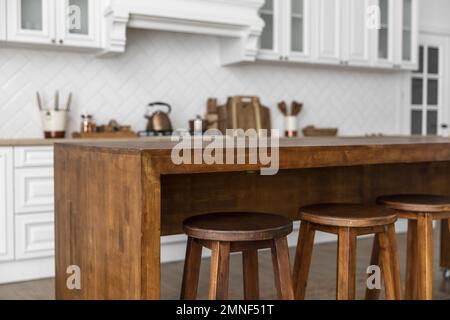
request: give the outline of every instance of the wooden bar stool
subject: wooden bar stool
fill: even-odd
[[[401,299],[401,282],[398,263],[396,238],[394,222],[398,219],[395,211],[376,206],[349,204],[319,204],[300,208],[300,214],[301,223],[293,274],[295,299],[304,300],[312,254],[315,231],[319,231],[338,235],[337,276],[337,287],[336,296],[338,300],[355,300],[356,241],[358,236],[372,234],[376,234],[379,247],[379,259],[385,284],[386,298],[390,300]]]
[[[406,285],[405,297],[409,300],[413,299],[428,300],[432,300],[433,268],[433,228],[432,224],[433,220],[442,220],[450,218],[450,197],[427,195],[395,195],[391,196],[385,196],[377,198],[377,203],[386,207],[394,209],[397,211],[399,218],[408,219],[407,250]]]
[[[292,232],[292,221],[284,217],[272,214],[252,213],[216,213],[191,217],[184,221],[183,227],[185,232],[188,236],[188,240],[181,293],[181,300],[196,300],[201,259],[202,247],[212,249],[209,295],[209,300],[226,300],[228,296],[229,268],[229,256],[231,252],[243,252],[244,294],[246,300],[259,300],[258,255],[258,250],[268,248],[272,249],[272,256],[277,294],[280,299],[288,300],[293,299],[293,290],[287,239],[287,235]]]

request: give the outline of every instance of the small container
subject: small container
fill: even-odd
[[[64,138],[65,136],[66,127],[68,114],[68,110],[42,110],[40,112],[41,120],[45,138],[47,139],[58,138]]]
[[[82,114],[81,117],[82,119],[80,131],[82,133],[89,133],[96,132],[96,125],[94,121],[93,120],[93,116],[89,114]]]
[[[296,116],[285,116],[285,136],[288,137],[297,137],[298,135],[298,127],[297,125],[298,121],[298,117]]]

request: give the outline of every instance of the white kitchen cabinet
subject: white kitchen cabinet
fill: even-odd
[[[283,0],[266,0],[264,5],[260,11],[260,17],[264,20],[265,26],[260,38],[258,58],[265,60],[283,60],[283,23],[282,25],[283,17]]]
[[[15,217],[15,244],[16,260],[49,257],[54,255],[54,218],[53,213],[45,213],[41,214],[37,214],[19,215]]]
[[[53,168],[23,168],[15,170],[15,180],[14,193],[15,213],[18,214],[27,213],[46,212],[54,210],[54,197]]]
[[[338,64],[341,60],[341,39],[343,31],[342,27],[343,9],[343,0],[314,0],[314,19],[316,26],[314,35],[315,43],[315,50],[313,54],[314,62],[332,64]]]
[[[7,40],[9,41],[33,43],[44,44],[56,43],[55,32],[56,25],[54,17],[55,13],[55,0],[7,0]]]
[[[257,57],[263,60],[275,60],[306,61],[310,59],[310,46],[311,30],[310,26],[311,16],[311,0],[267,0],[260,11],[260,15],[266,24],[260,39],[260,50]]]
[[[374,42],[375,57],[374,62],[375,66],[387,68],[393,68],[395,63],[394,48],[395,32],[396,22],[395,24],[396,4],[397,0],[376,0],[375,4],[379,6],[380,10],[380,29],[375,31]]]
[[[17,168],[22,168],[45,167],[53,167],[53,147],[41,146],[26,146],[24,147],[14,147],[14,166]]]
[[[101,43],[100,38],[100,32],[103,22],[100,18],[101,12],[102,1],[98,0],[7,0],[7,41],[24,43],[47,44],[60,46],[79,47],[100,47]]]
[[[284,54],[287,60],[292,61],[309,61],[311,57],[311,49],[310,45],[311,37],[311,15],[312,13],[311,0],[289,0],[287,1],[283,1],[285,7],[284,10],[286,12],[284,22],[284,27],[286,38],[284,45],[285,45]]]
[[[396,13],[397,21],[396,19],[395,54],[395,64],[396,68],[412,70],[416,70],[418,66],[418,23],[419,18],[418,13],[418,0],[401,0],[396,2]]]
[[[0,41],[2,41],[6,40],[6,29],[7,31],[6,24],[6,16],[7,18],[6,11],[6,0],[0,0]]]
[[[14,259],[13,220],[13,149],[10,147],[2,147],[0,150],[0,261],[2,262]]]
[[[368,27],[368,16],[367,12],[369,7],[371,4],[371,0],[344,0],[343,4],[344,8],[342,26],[342,48],[341,53],[342,55],[341,60],[346,64],[357,66],[369,66],[371,62],[370,39],[370,33]]]
[[[57,30],[57,37],[60,44],[79,47],[100,47],[100,37],[101,23],[99,17],[101,13],[101,0],[58,0],[56,6]]]

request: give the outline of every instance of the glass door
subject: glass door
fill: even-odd
[[[413,70],[417,69],[418,47],[418,34],[417,30],[418,26],[418,4],[417,0],[403,0],[398,4],[400,5],[401,19],[401,24],[399,28],[400,35],[401,39],[398,44],[399,56],[400,63],[404,69],[409,69]]]
[[[281,49],[280,42],[281,31],[279,18],[281,11],[281,7],[283,0],[266,0],[264,6],[261,8],[259,13],[265,24],[262,34],[260,37],[260,51],[258,55],[259,58],[273,60],[283,60]]]
[[[8,40],[11,41],[30,42],[47,44],[50,43],[55,43],[54,0],[7,0],[8,24]]]
[[[443,82],[445,81],[444,56],[444,43],[440,43],[439,37],[426,36],[421,43],[419,50],[419,68],[411,75],[411,135],[441,135],[446,133],[447,127],[443,110],[444,101]]]
[[[287,7],[286,10],[289,16],[286,20],[287,25],[286,28],[288,30],[287,34],[288,42],[287,44],[288,48],[288,60],[304,60],[305,58],[309,58],[310,26],[309,22],[310,20],[310,0],[291,0],[286,2]]]
[[[377,64],[385,66],[393,66],[393,40],[394,30],[393,26],[394,10],[394,4],[395,4],[393,0],[378,0],[378,4],[380,9],[380,28],[377,35],[377,46],[376,44],[377,52]]]
[[[95,19],[96,15],[100,12],[100,1],[96,0],[58,0],[57,9],[58,31],[58,43],[71,46],[81,46],[85,47],[90,46],[100,46],[99,35],[99,28],[100,24],[99,19]]]

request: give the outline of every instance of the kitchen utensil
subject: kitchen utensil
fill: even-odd
[[[66,110],[69,111],[70,111],[72,100],[72,92],[70,92],[67,102],[66,106]]]
[[[229,98],[226,105],[222,107],[219,107],[219,129],[225,134],[227,129],[244,129],[242,130],[254,129],[258,131],[262,129],[271,130],[271,125],[270,112],[269,108],[262,106],[258,97],[250,96],[237,96]]]
[[[288,115],[287,104],[283,101],[278,104],[278,108],[283,115],[286,116]]]
[[[41,98],[39,92],[36,92],[37,103],[40,111],[42,111],[43,110],[43,106]]]
[[[148,119],[147,127],[147,131],[150,132],[168,133],[172,132],[172,125],[170,120],[169,115],[171,111],[171,107],[169,104],[162,102],[153,102],[148,105],[148,108],[153,108],[157,106],[162,106],[168,109],[167,113],[160,110],[155,111],[150,115],[148,114],[144,117]]]
[[[55,99],[54,104],[55,102],[54,110],[58,111],[59,109],[59,92],[58,89],[55,93]]]
[[[299,115],[302,110],[303,106],[303,104],[301,103],[299,103],[295,101],[292,104],[291,110],[291,114],[292,116],[296,116]]]
[[[313,126],[308,126],[303,129],[303,135],[306,137],[319,137],[332,136],[336,136],[338,132],[338,128],[316,128]]]

